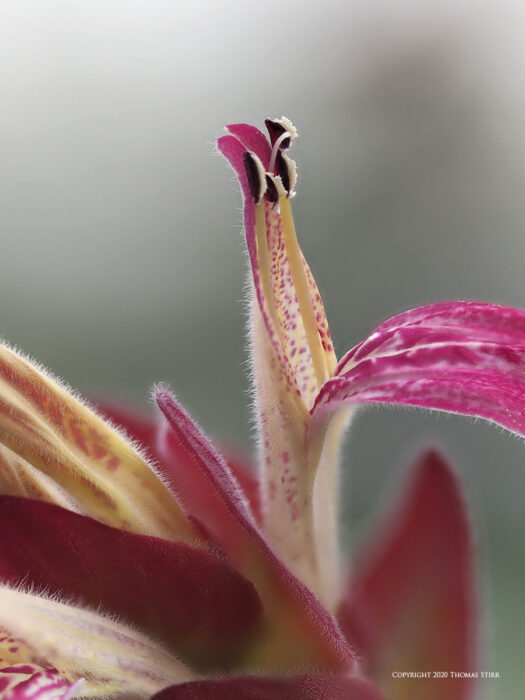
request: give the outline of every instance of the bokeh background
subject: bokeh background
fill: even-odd
[[[523,88],[525,11],[521,2],[391,0],[300,2],[124,0],[5,0],[0,5],[0,332],[87,394],[114,396],[146,409],[149,386],[167,379],[210,432],[250,449],[243,300],[246,267],[241,235],[240,196],[224,163],[213,154],[213,142],[225,123],[285,114],[296,122],[302,136],[293,150],[300,166],[300,181],[294,207],[302,244],[321,287],[339,353],[356,342],[380,320],[407,307],[438,299],[479,298],[525,308],[525,92]],[[483,609],[484,670],[500,671],[502,680],[482,683],[480,698],[519,698],[524,683],[525,575],[525,444],[495,428],[466,419],[373,408],[363,413],[354,425],[345,453],[344,548],[356,551],[378,508],[397,494],[414,449],[428,442],[443,446],[456,464],[467,490],[477,535]]]

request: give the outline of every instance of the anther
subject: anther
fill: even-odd
[[[273,148],[278,139],[280,139],[279,147],[282,149],[288,149],[291,145],[292,140],[298,136],[297,131],[292,122],[284,116],[279,119],[266,119],[265,124],[269,133],[271,144]]]
[[[276,168],[288,197],[293,197],[295,194],[295,188],[297,180],[297,170],[295,161],[289,158],[286,154],[279,150],[276,156]]]
[[[278,204],[280,198],[286,195],[286,191],[283,185],[281,178],[272,174],[266,173],[266,181],[267,187],[265,197],[270,203],[274,204],[274,209]]]
[[[250,188],[250,192],[256,203],[260,203],[267,189],[266,173],[260,159],[254,153],[246,151],[243,155],[243,161],[247,179]]]
[[[269,166],[269,171],[274,173],[277,156],[281,151],[289,148],[293,139],[297,137],[297,131],[291,121],[285,117],[281,117],[281,119],[266,119],[265,123],[269,132],[272,149]]]

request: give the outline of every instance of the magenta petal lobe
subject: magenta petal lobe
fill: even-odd
[[[318,415],[341,404],[384,403],[418,406],[485,418],[521,435],[525,434],[525,312],[505,307],[474,302],[448,302],[418,308],[399,315],[382,324],[364,341],[347,353],[339,363],[336,376],[328,380],[319,393],[312,412]]]
[[[53,669],[39,669],[28,664],[19,664],[0,669],[0,697],[4,700],[67,700],[82,689],[82,680],[72,684]]]
[[[240,142],[241,142],[245,150],[251,151],[256,154],[261,161],[266,170],[268,169],[271,153],[271,148],[266,135],[257,128],[251,125],[244,123],[231,124],[226,127],[226,130]]]

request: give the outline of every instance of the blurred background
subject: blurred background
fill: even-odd
[[[240,195],[226,166],[212,151],[224,123],[247,120],[261,125],[265,116],[289,115],[301,132],[293,151],[301,170],[294,210],[302,244],[321,289],[339,354],[392,313],[432,300],[477,298],[525,308],[525,173],[524,8],[520,2],[391,0],[302,2],[123,0],[5,0],[0,6],[0,330],[4,337],[40,360],[86,394],[114,396],[147,410],[149,386],[166,379],[211,433],[250,449],[243,299],[246,265],[241,236]],[[344,547],[356,551],[379,506],[396,495],[415,448],[429,442],[441,445],[455,462],[467,489],[477,535],[483,609],[485,670],[500,671],[501,680],[483,682],[480,698],[517,698],[523,685],[525,556],[525,445],[497,429],[467,419],[374,408],[358,417],[345,452]]]

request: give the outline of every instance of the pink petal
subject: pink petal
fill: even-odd
[[[225,679],[196,681],[173,686],[165,689],[153,696],[152,700],[310,700],[382,700],[383,696],[371,683],[357,678],[341,678],[329,676],[302,675],[284,678],[258,677],[255,676]]]
[[[257,629],[261,611],[260,601],[252,585],[227,565],[213,556],[184,544],[131,533],[106,526],[92,519],[46,503],[14,497],[0,497],[0,579],[11,586],[19,582],[62,595],[116,614],[137,625],[153,637],[158,638],[195,663],[214,664],[230,661]]]
[[[397,679],[392,677],[392,672],[475,672],[475,624],[476,592],[473,571],[470,531],[464,503],[455,477],[441,457],[433,451],[421,456],[411,485],[396,513],[384,526],[375,544],[365,550],[364,560],[355,574],[339,616],[340,625],[362,655],[365,672],[381,686],[390,700],[464,700],[471,696],[472,682],[467,679]]]
[[[173,430],[165,436],[164,448],[168,455],[171,441],[175,441],[193,463],[194,473],[193,478],[188,478],[185,469],[173,474],[174,486],[187,505],[188,511],[223,549],[243,574],[253,581],[263,602],[267,618],[270,650],[264,651],[264,663],[266,668],[274,665],[280,668],[300,664],[307,664],[328,668],[347,667],[353,663],[353,653],[346,644],[332,618],[306,587],[301,584],[284,566],[269,547],[252,518],[236,482],[222,456],[168,392],[160,389],[155,398]]]
[[[4,700],[67,700],[76,688],[80,691],[79,683],[72,684],[56,671],[43,669],[27,664],[21,664],[8,667],[0,668],[0,697]]]
[[[227,131],[243,144],[244,150],[252,151],[257,155],[266,169],[268,169],[271,155],[271,147],[267,136],[257,128],[251,125],[244,123],[231,124],[226,127]]]
[[[325,383],[316,400],[312,413],[318,415],[342,404],[375,402],[418,406],[482,417],[499,424],[516,433],[525,434],[525,415],[523,404],[525,393],[525,312],[505,307],[471,302],[449,302],[419,308],[394,317],[377,328],[371,336],[349,352],[339,363],[337,375]]]
[[[220,137],[217,141],[217,147],[221,154],[227,159],[234,171],[238,179],[241,186],[244,202],[244,224],[246,241],[250,260],[254,274],[256,274],[257,269],[255,235],[255,205],[254,200],[250,193],[250,188],[247,180],[243,158],[243,156],[247,149],[239,140],[232,135],[227,135]]]

